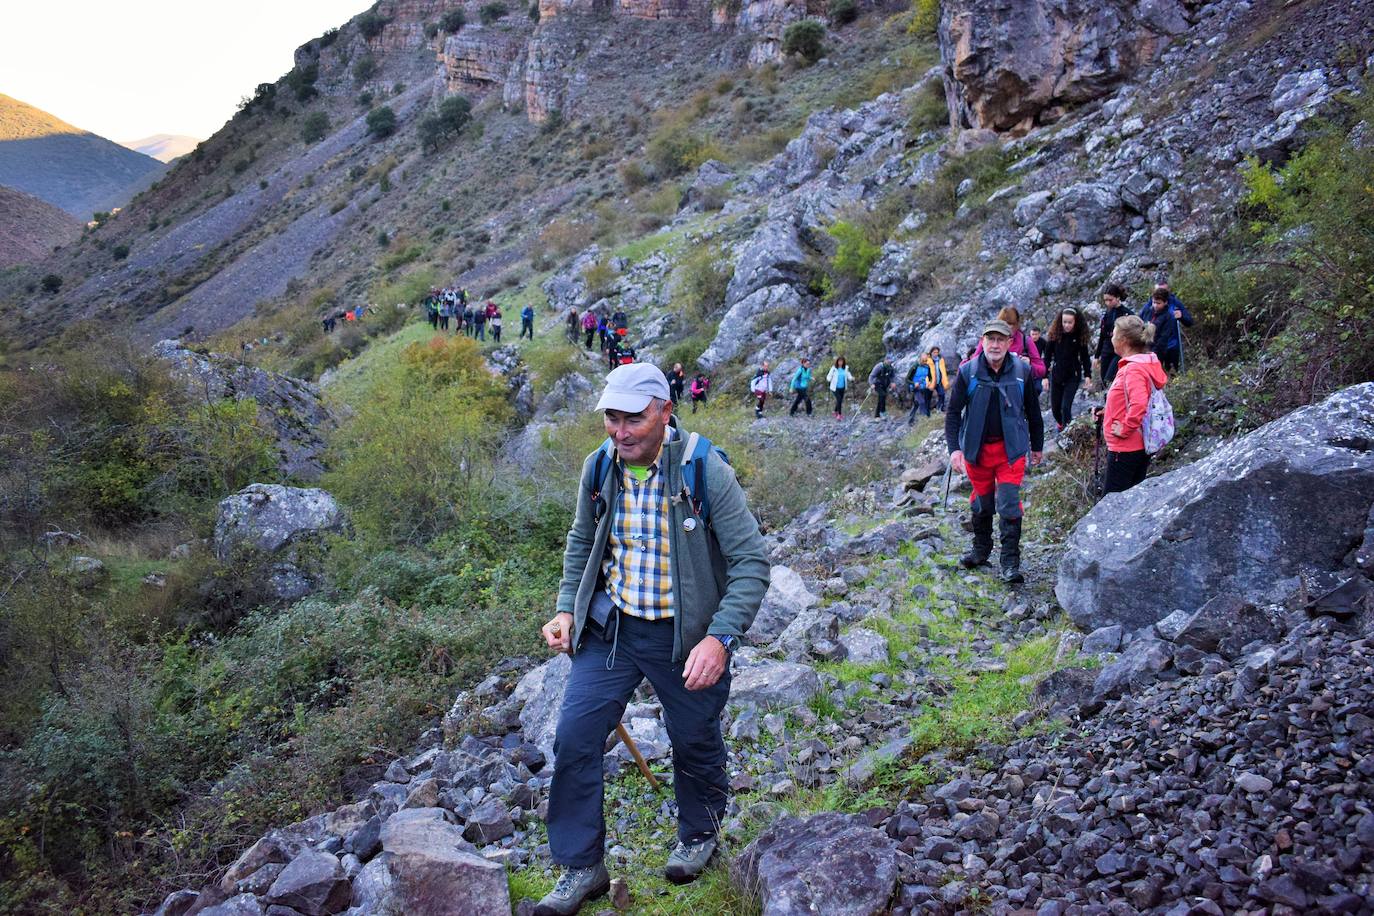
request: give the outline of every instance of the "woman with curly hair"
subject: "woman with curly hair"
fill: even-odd
[[[1091,355],[1088,345],[1088,326],[1075,307],[1066,307],[1059,312],[1042,342],[1042,353],[1047,372],[1044,386],[1050,393],[1051,410],[1060,431],[1070,422],[1076,393],[1081,388],[1088,390],[1091,385]]]

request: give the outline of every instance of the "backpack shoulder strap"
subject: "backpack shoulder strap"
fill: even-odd
[[[964,378],[966,386],[966,395],[971,397],[978,384],[976,371],[977,365],[977,358],[975,357],[962,365],[958,371]]]
[[[709,525],[710,517],[710,502],[707,481],[707,462],[712,450],[728,464],[729,458],[706,437],[694,431],[689,436],[683,451],[682,467],[684,483],[688,493],[693,511],[699,514]]]
[[[593,506],[594,518],[594,523],[598,524],[607,507],[607,502],[602,495],[613,464],[614,446],[609,436],[601,445],[596,452],[591,475],[587,482],[588,494]]]

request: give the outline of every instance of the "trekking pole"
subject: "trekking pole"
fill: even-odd
[[[944,489],[944,493],[942,507],[942,514],[948,514],[948,499],[952,477],[952,463],[947,463],[947,469]]]
[[[662,792],[661,785],[650,769],[645,759],[637,747],[623,723],[619,723],[616,727],[616,733],[618,737],[626,746],[641,772],[649,782],[655,792]]]

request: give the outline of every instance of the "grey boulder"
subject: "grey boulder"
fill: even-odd
[[[1101,500],[1071,531],[1059,568],[1055,596],[1080,628],[1087,630],[1118,623],[1131,630],[1151,625],[1178,609],[1197,609],[1221,593],[1260,603],[1285,596],[1294,578],[1304,569],[1335,569],[1362,537],[1374,499],[1374,382],[1348,388],[1221,446],[1201,460]]]
[[[414,913],[429,916],[506,916],[511,910],[505,866],[485,859],[464,839],[462,828],[449,822],[443,809],[412,809],[395,814],[382,828],[383,853],[360,872],[354,894],[355,907],[364,896],[376,912]]]
[[[810,666],[791,662],[764,662],[738,670],[733,676],[729,702],[733,706],[753,705],[762,708],[797,706],[806,702],[820,690],[819,677]]]
[[[787,566],[773,565],[770,572],[770,585],[754,621],[745,635],[748,640],[759,645],[771,642],[779,636],[794,619],[817,603],[820,599],[809,590],[799,574]]]
[[[308,916],[327,916],[338,913],[347,908],[351,897],[351,889],[338,859],[330,853],[308,848],[304,850],[285,866],[267,892],[266,899],[270,903],[291,907]]]
[[[898,877],[896,842],[867,824],[861,816],[827,812],[806,818],[784,817],[770,826],[740,854],[731,867],[731,880],[739,890],[763,900],[763,916],[788,916],[822,913],[832,916],[875,916],[886,911]]]
[[[327,535],[345,533],[348,529],[348,521],[342,509],[328,492],[317,488],[301,488],[272,484],[253,484],[219,502],[213,540],[214,555],[222,562],[231,562],[250,556],[270,563],[269,590],[279,599],[292,600],[305,596],[319,586],[319,571],[312,557]]]

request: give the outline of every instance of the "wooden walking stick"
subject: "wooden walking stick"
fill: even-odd
[[[662,792],[662,786],[650,769],[645,759],[637,747],[623,723],[618,723],[616,727],[616,733],[619,738],[626,746],[641,772],[656,792]]]
[[[640,751],[623,723],[618,723],[616,727],[616,735],[626,746],[641,772],[656,792],[662,792],[662,786],[650,769],[647,762]],[[551,630],[551,634],[556,638],[562,637],[561,627],[555,625]]]

